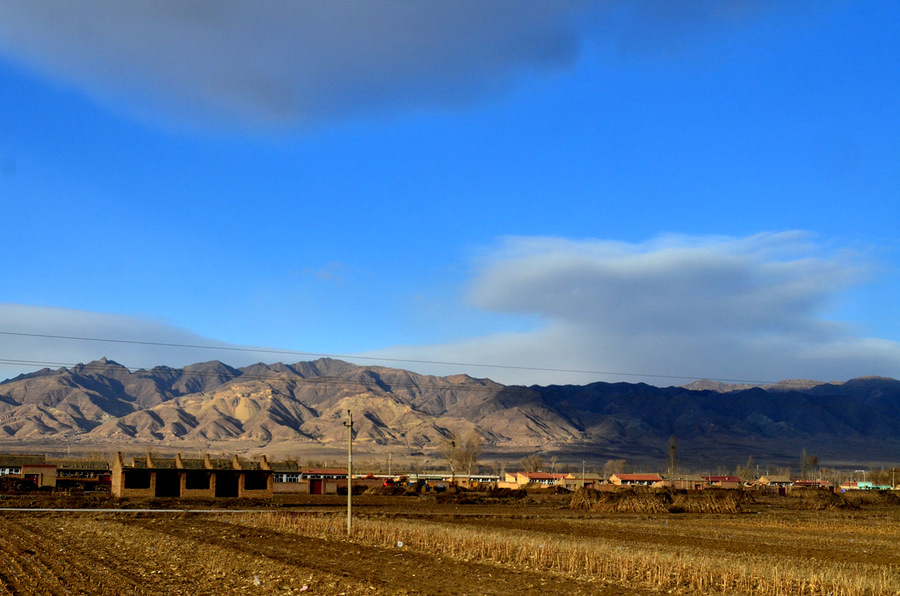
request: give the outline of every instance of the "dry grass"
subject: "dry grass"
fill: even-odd
[[[742,491],[724,490],[708,490],[690,493],[661,489],[627,487],[616,491],[597,491],[590,489],[579,489],[573,496],[569,506],[572,510],[583,510],[599,513],[636,513],[651,514],[674,513],[741,513],[743,504],[752,498]]]
[[[830,491],[815,489],[804,489],[791,491],[789,505],[792,509],[812,511],[835,510],[842,509],[847,510],[860,509],[860,504],[857,500],[851,499],[842,494],[836,494]]]
[[[787,544],[802,554],[808,548],[828,549],[827,543],[820,543],[823,527],[813,519],[786,520],[780,523],[750,515],[734,516],[668,517],[671,522],[652,521],[652,527],[629,515],[626,519],[582,518],[559,522],[574,530],[577,535],[431,521],[399,519],[362,519],[355,521],[353,541],[386,548],[404,548],[456,559],[553,572],[579,580],[594,579],[634,583],[656,589],[679,589],[701,594],[744,594],[832,596],[884,596],[900,594],[900,571],[896,565],[779,554],[780,545]],[[345,540],[341,518],[325,515],[264,514],[241,517],[238,523],[331,540]],[[858,536],[857,548],[894,548],[900,532],[896,519],[882,525],[882,534],[875,533],[869,544],[862,545],[868,525],[843,519],[832,526],[840,529],[838,540],[850,535]],[[639,525],[646,530],[646,540],[617,540],[589,535],[612,524],[622,528]],[[706,546],[686,546],[694,532],[705,533],[729,548]]]
[[[857,510],[863,508],[894,506],[900,505],[900,495],[894,492],[882,491],[853,490],[835,494],[830,491],[812,488],[793,489],[789,495],[791,508],[801,510],[819,511],[824,510]]]
[[[841,494],[850,501],[861,506],[893,506],[900,505],[900,494],[896,491],[855,490],[850,490]]]

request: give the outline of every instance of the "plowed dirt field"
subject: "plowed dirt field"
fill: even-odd
[[[871,574],[873,581],[835,594],[900,594],[900,507],[851,512],[798,512],[768,505],[740,515],[596,515],[566,510],[563,499],[505,504],[475,505],[441,504],[413,497],[359,499],[355,510],[359,534],[346,541],[341,501],[322,497],[298,503],[240,511],[16,511],[0,509],[0,594],[193,594],[375,594],[524,594],[627,595],[724,593],[713,570],[706,588],[673,575],[684,569],[744,566],[744,573],[768,574],[767,567],[805,569],[842,570],[846,578],[824,574],[803,589],[805,594],[828,593],[826,582],[855,581],[853,576]],[[657,569],[654,582],[633,566],[620,575],[585,572],[581,563],[565,565],[566,544],[597,545],[599,557],[629,556],[638,550],[681,566]],[[427,530],[453,541],[456,533],[485,538],[485,551],[477,553],[416,546],[410,529],[408,544],[395,544],[394,526]],[[485,555],[510,541],[527,539],[552,545],[558,565],[522,557]]]
[[[457,560],[410,550],[391,549],[262,530],[228,521],[229,514],[171,513],[64,513],[0,512],[0,594],[97,594],[101,595],[144,594],[202,595],[241,594],[267,595],[278,594],[476,594],[551,593],[611,595],[652,593],[644,590],[623,590],[596,579],[579,581],[556,574],[503,568],[490,564]]]

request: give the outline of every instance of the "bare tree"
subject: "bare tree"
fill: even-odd
[[[737,466],[735,471],[737,476],[743,481],[755,480],[756,466],[753,456],[751,455],[743,466]]]
[[[671,435],[668,440],[667,449],[668,473],[671,479],[677,472],[677,457],[678,441],[676,435]]]
[[[610,459],[605,462],[602,469],[602,472],[605,479],[609,479],[613,475],[622,473],[625,469],[627,463],[625,459]]]
[[[818,473],[819,457],[814,454],[808,454],[807,459],[809,469],[813,477],[818,477]]]
[[[440,443],[439,448],[440,455],[447,463],[451,472],[451,483],[455,482],[456,469],[465,470],[467,475],[471,476],[472,471],[480,458],[482,451],[483,437],[473,428],[464,439],[460,439],[452,432]]]
[[[806,448],[803,448],[801,454],[801,479],[809,479],[817,474],[815,474],[818,467],[819,459],[817,455],[812,454],[808,454]]]
[[[456,439],[455,434],[450,433],[439,443],[439,452],[441,456],[447,463],[451,472],[451,484],[455,482],[455,465],[459,458],[458,451],[459,450]]]
[[[477,464],[482,452],[483,438],[475,429],[471,429],[457,450],[457,461],[462,469],[466,469],[466,473],[470,478],[473,469]]]
[[[532,454],[520,460],[520,464],[523,468],[525,472],[537,472],[542,470],[544,465],[543,458],[537,454]]]

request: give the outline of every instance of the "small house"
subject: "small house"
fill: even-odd
[[[2,454],[0,458],[0,476],[9,476],[32,482],[38,487],[56,487],[57,469],[56,465],[46,463],[43,455],[14,455]]]
[[[736,476],[720,475],[716,476],[710,475],[701,476],[709,487],[735,489],[741,487],[742,482],[740,477]]]
[[[626,473],[620,473],[611,475],[609,480],[611,484],[623,486],[651,486],[664,480],[659,474],[639,473],[628,474]]]

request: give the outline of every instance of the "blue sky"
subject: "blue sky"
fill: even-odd
[[[107,356],[133,368],[221,359],[231,364],[307,360],[306,355],[208,350],[32,337],[49,335],[336,354],[438,375],[462,372],[510,383],[583,383],[599,380],[680,384],[683,378],[841,380],[862,375],[900,376],[900,258],[897,238],[900,197],[900,6],[873,2],[625,2],[583,3],[497,2],[406,3],[398,2],[10,2],[0,0],[0,269],[0,379],[49,363],[75,363]]]

